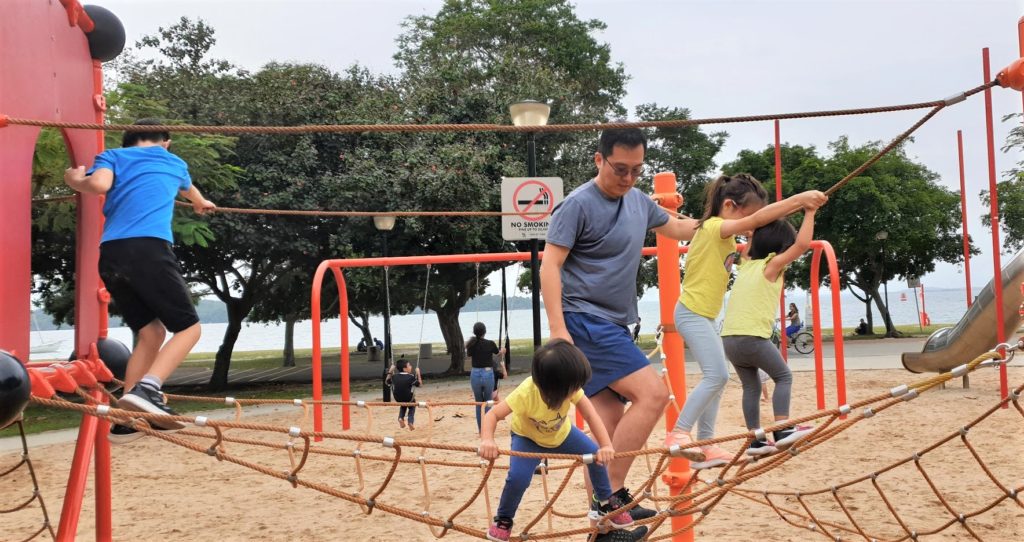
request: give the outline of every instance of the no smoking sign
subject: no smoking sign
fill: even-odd
[[[501,192],[502,212],[515,214],[502,216],[502,234],[504,239],[509,241],[545,238],[551,213],[556,205],[563,199],[563,183],[560,177],[540,177],[532,178],[526,177],[512,178],[504,177],[502,181]]]

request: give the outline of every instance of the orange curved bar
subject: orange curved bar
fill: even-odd
[[[817,408],[824,409],[825,405],[821,324],[819,292],[820,286],[820,265],[822,252],[826,257],[830,280],[833,317],[833,325],[837,395],[837,405],[842,405],[846,402],[845,364],[838,266],[833,248],[827,241],[815,240],[810,243],[813,251],[811,267],[811,292],[814,329],[815,365],[815,373]]]

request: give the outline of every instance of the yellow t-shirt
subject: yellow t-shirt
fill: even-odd
[[[552,410],[544,403],[539,390],[533,381],[532,377],[528,377],[504,399],[512,411],[511,422],[511,429],[514,433],[530,439],[540,446],[551,448],[561,445],[569,435],[571,424],[568,420],[568,411],[571,404],[575,405],[583,396],[583,389],[578,390],[556,410]]]
[[[735,239],[732,235],[722,240],[720,233],[724,220],[720,217],[711,217],[699,228],[689,246],[685,262],[685,271],[680,302],[691,311],[704,317],[713,319],[717,317],[721,309],[733,264],[737,257]]]
[[[767,264],[776,254],[772,253],[763,259],[749,260],[741,262],[726,311],[721,336],[742,335],[770,338],[772,334],[773,324],[779,308],[779,299],[783,284],[782,274],[772,283],[763,275]]]

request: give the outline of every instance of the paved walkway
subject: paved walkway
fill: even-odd
[[[845,369],[850,370],[877,369],[903,369],[900,359],[901,352],[920,352],[924,343],[924,338],[861,340],[845,342]],[[273,383],[306,383],[312,381],[312,367],[307,365],[283,368],[230,370],[228,379],[230,384]],[[383,364],[379,361],[368,361],[366,353],[353,353],[350,358],[350,379],[355,380],[371,380],[382,377]],[[212,369],[185,366],[175,372],[166,383],[170,386],[183,386],[202,385],[210,381]],[[430,358],[420,360],[421,371],[425,374],[439,374],[448,370],[449,360],[446,354],[436,353]],[[814,371],[814,354],[798,354],[791,348],[789,354],[790,367],[795,371]],[[324,381],[340,381],[340,363],[336,354],[324,357],[323,376]],[[833,370],[835,366],[834,344],[828,341],[823,348],[823,365],[826,370]],[[529,359],[525,357],[514,357],[511,364],[513,372],[526,372],[529,366]],[[699,366],[689,361],[686,365],[687,373],[699,373]],[[654,359],[654,363],[660,368],[660,360]],[[410,358],[415,361],[415,353]]]

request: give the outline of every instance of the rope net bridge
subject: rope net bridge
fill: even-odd
[[[635,523],[648,526],[648,540],[664,540],[700,524],[728,494],[763,505],[791,525],[819,533],[833,540],[910,540],[958,527],[975,539],[982,540],[971,521],[1008,501],[1022,509],[1023,480],[1002,481],[970,440],[970,431],[1010,405],[1013,420],[1000,419],[1001,429],[1019,435],[1024,428],[1023,383],[981,415],[915,453],[854,479],[803,492],[749,488],[753,480],[809,453],[854,426],[980,368],[1007,363],[1024,344],[1024,339],[1015,345],[1005,344],[947,373],[900,386],[854,403],[788,420],[786,424],[816,423],[814,431],[787,450],[755,461],[746,459],[745,451],[753,439],[782,425],[696,442],[694,446],[715,443],[737,450],[729,464],[718,470],[699,471],[688,479],[686,492],[671,498],[661,487],[671,457],[680,454],[680,448],[650,448],[615,454],[643,459],[648,468],[639,487],[634,486],[637,499],[625,509],[641,504],[659,511],[655,517]],[[419,439],[384,436],[374,431],[375,411],[393,409],[401,403],[320,401],[322,405],[354,405],[366,414],[364,432],[314,432],[302,430],[314,402],[302,400],[271,400],[167,395],[168,401],[189,400],[234,406],[235,420],[215,420],[202,416],[168,416],[122,410],[96,402],[86,388],[78,384],[74,392],[87,401],[82,405],[59,397],[31,399],[37,404],[77,411],[130,426],[151,437],[281,480],[296,488],[302,486],[356,504],[367,516],[378,510],[424,524],[437,539],[455,532],[483,539],[504,477],[507,461],[481,461],[476,446],[436,442],[435,416],[446,408],[482,405],[474,402],[422,402],[405,404],[424,408],[428,423]],[[551,464],[540,468],[541,484],[534,484],[530,492],[544,491],[542,504],[522,506],[512,540],[556,540],[593,535],[604,526],[588,527],[588,498],[577,490],[584,480],[576,475],[592,457],[561,454],[530,454],[503,450],[501,454],[547,458]],[[989,490],[957,505],[950,493],[959,489],[938,483],[927,460],[940,448],[963,447],[989,482]],[[919,519],[901,512],[897,497],[907,500],[904,490],[886,489],[885,479],[899,468],[913,466],[928,489],[923,499],[935,497],[944,510]],[[289,427],[243,421],[244,408],[259,405],[292,405],[299,409],[297,424]],[[878,518],[857,514],[865,485],[883,503],[895,526],[876,526]],[[431,482],[431,473],[442,467],[462,470],[455,487],[443,487]],[[690,526],[670,532],[662,526],[674,515],[693,515]],[[192,425],[175,433],[154,429],[155,422],[174,420]],[[415,484],[420,505],[410,510]],[[410,486],[409,467],[419,474]],[[100,385],[106,398],[116,404],[113,395]],[[316,479],[316,475],[336,480],[334,484]],[[325,443],[313,444],[316,437],[326,438]],[[403,476],[395,477],[403,464]]]

